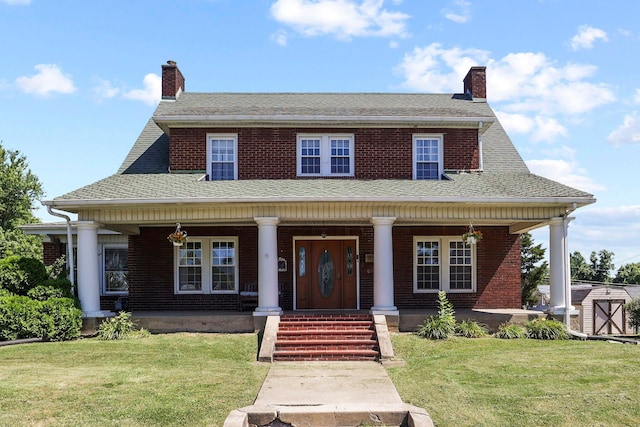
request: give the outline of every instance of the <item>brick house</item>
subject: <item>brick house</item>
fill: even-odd
[[[254,317],[307,309],[366,310],[376,314],[396,315],[403,310],[436,307],[437,290],[445,290],[456,308],[520,308],[520,233],[548,225],[550,230],[552,305],[560,310],[565,304],[564,279],[568,264],[566,252],[568,213],[595,200],[592,195],[530,173],[486,100],[485,67],[471,67],[459,94],[337,93],[185,93],[185,79],[174,61],[162,66],[162,100],[115,175],[46,202],[49,208],[77,214],[78,290],[85,317],[99,317],[113,308],[113,294],[105,290],[105,267],[95,255],[100,252],[99,230],[111,230],[127,237],[127,283],[129,309],[135,312],[182,310],[238,310],[238,296],[246,284],[257,283],[258,299]],[[178,222],[189,237],[184,246],[175,246],[166,239]],[[461,236],[472,227],[484,236],[477,244],[465,244]]]

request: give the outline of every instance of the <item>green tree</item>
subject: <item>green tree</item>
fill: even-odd
[[[571,274],[572,280],[578,280],[599,282],[608,283],[612,282],[611,272],[615,267],[613,261],[614,253],[603,249],[598,252],[592,251],[588,263],[580,252],[575,252],[570,255]]]
[[[41,182],[30,170],[25,156],[18,151],[4,149],[0,141],[0,259],[12,255],[17,255],[42,259],[41,240],[38,236],[27,236],[17,227],[22,224],[39,221],[33,214],[34,203],[44,195]]]
[[[535,245],[532,237],[530,233],[524,233],[520,236],[521,252],[521,279],[522,289],[521,296],[522,304],[528,306],[533,305],[536,301],[536,291],[538,287],[548,275],[548,265],[547,261],[543,261],[546,250],[542,248],[542,244]]]
[[[635,284],[640,284],[640,263],[632,263],[623,265],[619,268],[615,277],[613,280],[614,283]]]
[[[34,203],[44,195],[42,185],[36,175],[32,173],[28,166],[25,156],[18,151],[4,149],[0,141],[0,227],[4,230],[11,230],[22,224],[36,221],[32,211],[34,207]]]

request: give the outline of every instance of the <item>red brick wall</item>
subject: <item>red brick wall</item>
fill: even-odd
[[[477,246],[477,293],[449,293],[448,298],[456,308],[521,308],[520,253],[518,236],[509,234],[507,227],[478,227],[485,237]],[[467,229],[463,227],[393,227],[394,255],[395,304],[400,308],[437,308],[437,293],[413,293],[413,236],[462,235]]]
[[[129,237],[129,310],[237,310],[237,295],[174,295],[173,248],[166,239],[172,228],[149,228],[141,228],[141,235]],[[520,250],[518,237],[509,234],[507,227],[479,227],[485,238],[477,245],[477,293],[451,293],[447,296],[456,308],[520,308]],[[367,309],[373,305],[373,264],[365,262],[366,254],[373,254],[373,227],[297,227],[279,226],[278,231],[278,255],[287,259],[288,271],[279,273],[279,281],[284,285],[280,303],[284,310],[293,310],[293,237],[319,235],[323,230],[330,236],[359,236],[360,308]],[[400,309],[437,308],[437,294],[413,293],[413,235],[460,235],[466,231],[465,227],[397,227],[393,227],[394,250],[395,305]],[[257,227],[185,227],[191,236],[237,236],[240,283],[257,282]],[[113,301],[104,299],[104,309],[113,309]]]
[[[412,135],[419,133],[444,133],[444,169],[465,170],[478,168],[477,131],[472,129],[349,129],[339,128],[327,129],[305,128],[218,128],[202,129],[180,128],[171,130],[170,155],[170,169],[175,170],[206,170],[206,133],[238,133],[238,171],[239,179],[295,179],[297,158],[296,147],[296,135],[300,133],[353,133],[355,146],[355,179],[412,179]]]
[[[43,263],[48,266],[52,264],[59,258],[66,255],[66,248],[65,244],[61,243],[59,239],[55,239],[54,241],[50,242],[43,242]]]

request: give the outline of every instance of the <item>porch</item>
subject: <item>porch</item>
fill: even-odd
[[[205,333],[245,333],[262,332],[267,316],[254,316],[252,312],[218,311],[133,311],[132,317],[139,327],[143,327],[153,333],[194,332]],[[507,322],[523,324],[532,319],[546,316],[544,312],[530,310],[516,309],[461,309],[456,311],[456,317],[458,321],[469,319],[475,320],[487,326],[490,331],[495,331],[500,324]],[[386,315],[388,328],[392,332],[411,332],[416,330],[428,316],[437,314],[437,309],[413,309],[409,310],[399,310],[399,316]],[[284,314],[308,315],[335,313],[330,311],[301,310],[303,311],[284,311]],[[370,314],[370,310],[339,310],[335,314]]]

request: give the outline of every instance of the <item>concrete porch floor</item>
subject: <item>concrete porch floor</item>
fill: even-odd
[[[253,316],[253,312],[225,311],[134,311],[131,316],[137,324],[153,333],[192,332],[219,333],[249,333],[261,331],[264,327],[265,317],[261,316]],[[506,322],[519,323],[523,324],[537,317],[545,317],[545,313],[538,311],[518,309],[461,309],[456,311],[456,317],[458,321],[469,319],[475,320],[486,325],[490,331],[495,331],[499,325]],[[390,332],[411,332],[416,330],[428,316],[436,314],[436,309],[413,310],[399,310],[399,316],[387,316],[387,323]],[[298,314],[339,313],[349,314],[354,313],[368,314],[370,310],[327,311],[304,310],[285,311],[284,314]]]

